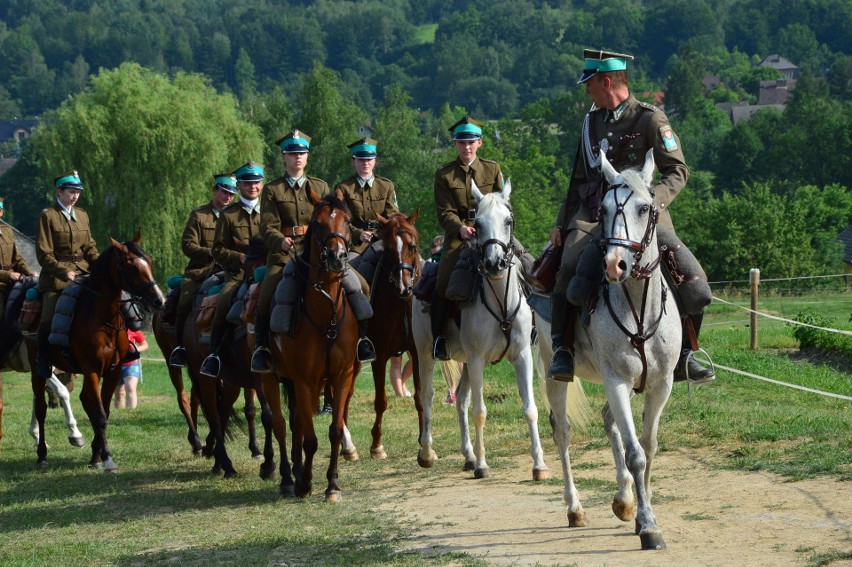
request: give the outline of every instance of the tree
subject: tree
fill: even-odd
[[[142,227],[143,245],[155,261],[156,276],[161,280],[169,274],[182,273],[187,260],[180,251],[179,243],[185,221],[191,209],[209,200],[213,174],[232,170],[249,159],[260,160],[263,153],[263,142],[258,128],[241,120],[234,97],[215,93],[203,76],[178,73],[173,80],[133,64],[125,64],[114,70],[102,70],[83,93],[67,100],[58,109],[47,114],[44,123],[32,136],[34,160],[40,171],[45,206],[52,201],[54,176],[68,170],[78,169],[85,188],[81,205],[91,213],[94,236],[100,247],[105,247],[109,236],[126,240]]]

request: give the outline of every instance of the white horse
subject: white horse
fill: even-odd
[[[475,224],[477,236],[469,242],[480,250],[480,283],[475,302],[461,307],[461,329],[451,322],[448,326],[448,344],[452,359],[466,363],[459,382],[456,403],[461,433],[461,451],[465,459],[464,470],[474,470],[475,478],[484,478],[491,475],[486,461],[483,433],[487,413],[483,396],[483,377],[485,365],[505,357],[512,362],[516,372],[518,389],[522,399],[524,416],[529,428],[534,481],[551,477],[544,460],[538,429],[538,411],[534,400],[531,347],[532,315],[521,289],[519,272],[515,264],[512,236],[514,224],[509,202],[511,183],[507,181],[502,191],[483,196],[474,183],[471,189],[478,203]],[[418,352],[423,410],[418,463],[423,467],[431,467],[437,457],[433,447],[431,415],[434,392],[433,384],[434,362],[431,353],[433,341],[429,314],[424,312],[424,303],[416,299],[412,316],[412,330]],[[467,412],[473,397],[472,417],[476,432],[475,444],[471,444]]]
[[[675,302],[668,294],[659,266],[659,254],[655,230],[656,212],[650,188],[654,174],[653,153],[649,150],[642,171],[630,170],[618,173],[602,154],[602,170],[610,186],[601,206],[607,284],[603,286],[588,328],[577,323],[575,347],[575,376],[605,386],[607,401],[602,410],[604,426],[612,447],[619,487],[612,504],[613,512],[623,521],[635,520],[635,527],[643,549],[664,549],[665,543],[651,508],[651,464],[658,448],[657,435],[660,416],[672,390],[673,372],[678,360],[681,342],[681,323]],[[563,411],[568,384],[547,379],[546,391],[554,416],[554,439],[559,449],[564,472],[564,494],[570,527],[582,527],[588,523],[573,481],[569,456],[570,424]],[[634,392],[644,392],[642,436],[638,439],[631,408],[631,398]],[[549,367],[551,344],[540,340],[545,365]],[[550,325],[542,320],[538,332],[544,337],[550,337]]]

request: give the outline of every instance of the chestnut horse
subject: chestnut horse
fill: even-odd
[[[281,495],[307,497],[312,491],[313,460],[318,444],[313,419],[326,380],[332,392],[332,413],[329,437],[331,446],[330,461],[327,472],[328,486],[325,492],[325,501],[332,502],[339,500],[342,493],[337,483],[339,458],[346,431],[349,405],[360,365],[356,360],[356,348],[359,337],[358,325],[353,311],[346,299],[342,284],[348,262],[351,214],[342,201],[330,195],[321,199],[313,190],[309,198],[315,206],[305,241],[305,249],[297,259],[299,281],[306,287],[298,308],[302,321],[288,334],[273,333],[273,374],[263,374],[263,388],[272,411],[276,438],[279,443],[281,459]],[[294,487],[287,461],[286,438],[286,425],[282,414],[279,381],[285,382],[294,410],[291,416]]]
[[[387,219],[378,214],[376,216],[382,228],[383,251],[371,282],[371,298],[374,314],[367,332],[376,349],[376,360],[371,363],[375,389],[374,407],[376,416],[372,431],[371,458],[382,459],[387,457],[382,442],[382,417],[387,408],[387,396],[385,386],[385,372],[388,359],[407,351],[412,360],[415,391],[414,398],[419,417],[423,415],[422,406],[418,393],[420,385],[419,367],[416,347],[411,329],[413,287],[422,270],[422,260],[419,253],[419,236],[414,225],[420,209],[410,216],[395,214]]]
[[[83,377],[80,398],[94,431],[90,466],[104,469],[109,472],[117,472],[117,466],[111,457],[106,434],[111,399],[121,376],[120,360],[124,359],[130,347],[121,310],[121,291],[125,291],[148,309],[159,310],[164,306],[165,299],[154,278],[152,261],[139,245],[141,234],[137,233],[133,240],[123,243],[110,238],[111,244],[93,264],[89,276],[82,285],[85,292],[79,296],[70,329],[70,346],[66,349],[80,369],[74,369],[58,347],[52,346],[47,354],[52,365],[58,368],[80,373]],[[47,447],[44,427],[47,405],[45,399],[46,380],[38,378],[33,370],[32,382],[39,433],[37,452],[39,467],[47,467]],[[34,370],[37,345],[33,338],[27,338],[30,367]]]
[[[213,456],[215,461],[210,474],[224,474],[225,478],[232,478],[238,475],[226,450],[226,439],[229,435],[229,422],[236,414],[233,408],[243,389],[245,393],[245,415],[249,431],[249,448],[255,458],[266,457],[260,468],[260,478],[268,479],[274,476],[274,468],[271,430],[272,424],[271,415],[260,387],[259,375],[250,372],[250,362],[252,350],[247,342],[249,333],[243,333],[236,341],[231,334],[219,352],[221,365],[218,379],[203,375],[198,371],[210,350],[209,345],[201,343],[201,335],[195,323],[201,301],[197,301],[187,318],[183,335],[187,354],[187,368],[195,386],[198,388],[202,408],[210,429],[206,444],[202,451],[203,456]],[[261,239],[253,237],[249,244],[237,243],[238,247],[246,253],[244,268],[249,277],[245,285],[253,283],[251,277],[256,267],[265,265],[266,247]],[[255,431],[255,396],[260,400],[261,418],[265,432],[265,447],[262,454],[257,446]],[[239,290],[239,286],[233,289],[235,294]]]

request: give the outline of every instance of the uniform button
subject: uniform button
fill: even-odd
[[[660,206],[661,208],[665,208],[666,204],[665,203],[661,203]]]
[[[304,200],[303,197],[299,197],[299,201],[303,201]]]
[[[607,135],[607,137],[612,137],[613,135],[613,133],[612,132],[608,132]]]

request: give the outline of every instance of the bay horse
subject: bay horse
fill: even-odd
[[[412,359],[415,394],[414,398],[419,417],[422,416],[422,406],[419,395],[420,377],[417,353],[411,328],[413,288],[422,270],[422,260],[419,253],[419,236],[414,225],[419,214],[419,210],[409,216],[399,213],[386,218],[376,213],[376,218],[381,226],[383,249],[371,283],[371,298],[374,314],[366,333],[375,346],[376,358],[371,364],[375,390],[374,408],[376,416],[372,430],[371,458],[384,459],[387,455],[382,443],[382,417],[387,408],[385,381],[387,363],[390,358],[407,351]]]
[[[655,228],[657,213],[650,188],[654,177],[653,150],[649,150],[642,171],[628,170],[618,174],[602,153],[602,171],[610,185],[601,205],[603,236],[600,242],[605,252],[605,281],[598,295],[588,328],[578,321],[575,333],[575,378],[604,385],[607,400],[601,412],[614,457],[618,490],[612,502],[612,511],[623,521],[635,520],[635,529],[643,549],[663,549],[666,545],[651,508],[651,464],[658,448],[657,435],[660,417],[671,393],[674,369],[678,360],[681,342],[681,323],[677,306],[668,291],[659,267],[660,259]],[[573,480],[569,454],[571,425],[564,411],[568,384],[548,379],[546,383],[547,396],[554,411],[553,433],[562,461],[564,476],[564,497],[570,527],[584,527],[588,521]],[[630,400],[634,392],[645,394],[642,416],[642,436],[637,436]],[[549,341],[540,341],[545,365],[550,363]],[[540,336],[549,337],[550,329],[546,321],[541,320]]]
[[[238,339],[231,334],[236,330],[229,331],[228,339],[220,350],[220,372],[216,379],[199,373],[201,366],[210,351],[210,345],[201,343],[201,334],[195,322],[200,304],[200,297],[187,318],[183,334],[187,359],[187,368],[194,384],[198,389],[201,406],[210,429],[202,454],[215,460],[210,472],[215,475],[224,473],[225,479],[239,476],[227,452],[226,441],[231,433],[229,423],[237,416],[233,407],[243,391],[246,403],[244,411],[249,434],[249,448],[254,458],[265,458],[260,467],[260,476],[264,479],[273,478],[275,469],[271,434],[272,420],[268,405],[261,389],[260,375],[250,372],[250,362],[253,346],[248,343],[248,332],[241,332]],[[244,269],[248,275],[245,282],[233,290],[236,295],[241,286],[251,285],[255,268],[265,265],[267,250],[261,238],[253,237],[249,243],[235,242],[236,246],[246,254]],[[259,401],[261,409],[261,419],[265,432],[265,445],[262,453],[257,445],[255,423],[255,398]]]
[[[117,472],[118,467],[111,456],[106,433],[111,399],[121,376],[121,363],[130,348],[121,308],[121,291],[126,291],[148,310],[160,310],[166,299],[154,279],[152,260],[139,245],[142,233],[138,231],[133,240],[121,243],[110,237],[111,243],[91,266],[90,274],[84,282],[71,285],[82,285],[84,289],[77,302],[70,330],[70,345],[67,350],[80,369],[69,368],[70,364],[58,347],[52,346],[46,356],[53,366],[68,371],[75,371],[82,374],[81,401],[94,431],[90,466],[103,469],[108,472]],[[45,399],[45,380],[37,377],[34,369],[37,346],[35,338],[27,338],[29,360],[32,371],[32,387],[35,398],[35,412],[38,423],[39,437],[37,450],[38,466],[44,469],[47,465],[47,449],[44,426],[47,405]]]
[[[456,404],[461,432],[461,451],[465,459],[464,470],[473,470],[475,478],[485,478],[491,475],[485,456],[484,429],[487,412],[484,401],[483,386],[485,365],[506,358],[513,364],[530,437],[534,480],[546,480],[550,474],[543,455],[538,428],[538,412],[534,398],[531,346],[532,316],[521,286],[521,273],[516,269],[513,239],[514,220],[510,206],[511,182],[507,181],[503,190],[484,195],[472,183],[472,192],[478,202],[475,221],[476,235],[468,242],[480,251],[478,287],[473,302],[461,308],[460,327],[453,322],[448,325],[448,342],[453,360],[465,363],[459,382]],[[431,355],[433,340],[429,313],[425,312],[423,302],[415,298],[412,318],[412,327],[419,359],[423,412],[418,463],[425,468],[431,467],[436,459],[431,432],[431,413],[434,391],[433,383],[434,361]],[[475,446],[471,442],[468,423],[468,409],[473,401],[472,417],[476,432]]]
[[[308,497],[312,489],[313,461],[318,445],[313,419],[325,382],[329,385],[332,395],[331,424],[329,428],[331,451],[327,475],[328,485],[324,495],[327,502],[336,502],[342,497],[337,481],[341,445],[347,451],[347,431],[348,409],[354,389],[355,380],[361,366],[355,358],[359,332],[354,312],[344,296],[343,280],[348,263],[351,215],[347,206],[335,196],[329,195],[322,198],[312,191],[309,197],[314,207],[302,254],[290,261],[299,262],[297,273],[305,286],[300,305],[302,321],[287,334],[273,333],[273,373],[262,375],[264,392],[272,410],[275,434],[279,444],[281,459],[281,475],[280,492],[282,496]],[[286,425],[282,414],[279,382],[283,382],[291,398],[292,460],[292,477],[286,449]]]

